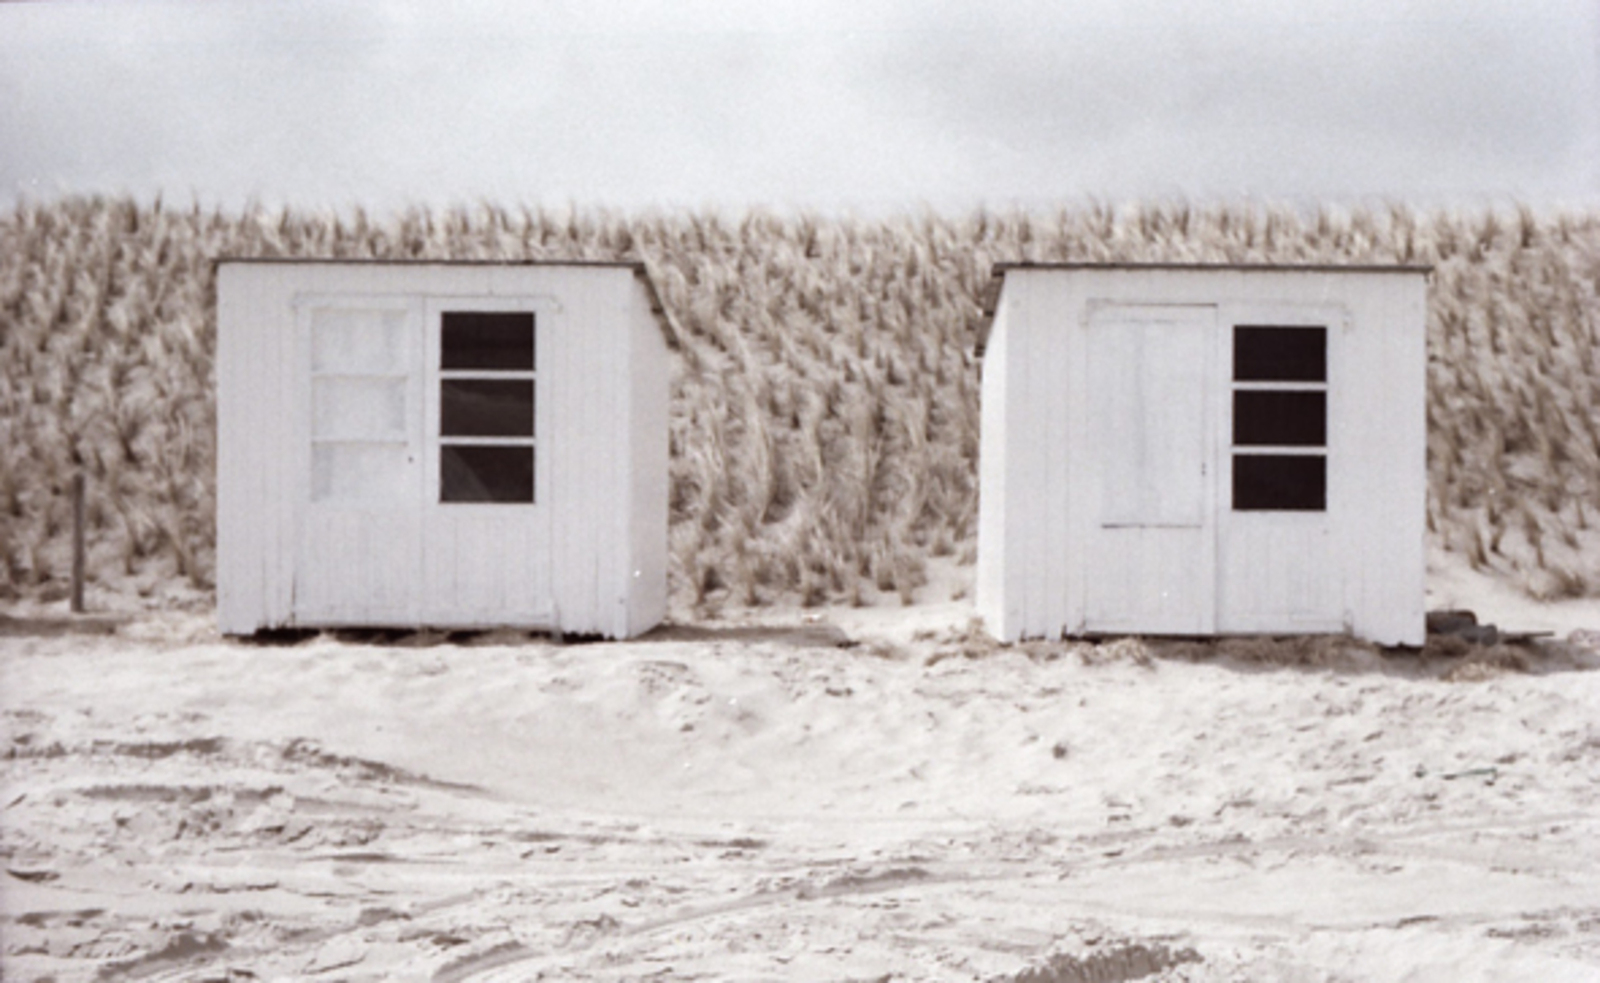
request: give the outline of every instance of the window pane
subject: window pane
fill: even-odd
[[[395,502],[416,494],[415,485],[408,486],[407,448],[403,445],[340,443],[312,445],[312,497],[314,501]]]
[[[457,369],[505,370],[529,371],[535,369],[534,316],[531,312],[446,312],[442,314],[441,368],[448,370]]]
[[[406,406],[406,378],[318,377],[313,380],[313,437],[324,438],[404,439],[407,435]]]
[[[534,451],[533,447],[507,446],[441,445],[440,450],[440,502],[479,502],[532,503],[534,499]]]
[[[1248,446],[1323,446],[1326,442],[1326,393],[1318,391],[1235,391],[1233,403],[1233,444]]]
[[[1233,456],[1233,509],[1239,511],[1278,510],[1305,511],[1326,511],[1326,458],[1322,456],[1298,455],[1254,455],[1242,454]]]
[[[441,412],[440,435],[447,436],[534,436],[534,384],[532,380],[441,379]]]
[[[321,308],[312,311],[312,368],[318,372],[361,372],[366,373],[405,372],[410,367],[405,364],[405,312],[396,310],[373,310]]]
[[[1326,361],[1326,327],[1310,327],[1235,326],[1234,331],[1234,380],[1239,381],[1288,381],[1327,382]]]

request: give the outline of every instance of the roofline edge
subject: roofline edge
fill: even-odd
[[[982,318],[974,348],[974,356],[981,359],[985,353],[1005,276],[1010,271],[1151,272],[1200,272],[1213,271],[1329,274],[1334,273],[1381,274],[1401,273],[1421,275],[1431,279],[1434,266],[1413,264],[1348,264],[1199,263],[1079,262],[998,262],[991,265],[991,281],[996,281],[985,292],[982,307]]]

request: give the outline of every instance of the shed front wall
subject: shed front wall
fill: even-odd
[[[510,624],[621,636],[641,631],[659,618],[665,591],[665,458],[648,441],[651,419],[665,444],[666,349],[646,302],[641,313],[655,337],[640,328],[642,286],[628,267],[223,262],[218,273],[218,605],[221,630],[243,634],[271,626],[333,624],[475,626]],[[412,366],[425,390],[406,402],[421,464],[415,488],[397,494],[414,508],[332,508],[312,501],[307,311],[320,306],[403,310]],[[428,360],[437,360],[437,316],[442,309],[532,309],[535,313],[535,504],[439,504],[430,433],[437,433],[438,412]],[[659,467],[664,475],[654,483],[635,477],[635,467]],[[639,555],[657,537],[663,543],[654,556]],[[307,550],[340,563],[308,563]],[[643,459],[631,459],[643,441]]]
[[[1386,644],[1420,644],[1423,634],[1425,477],[1425,282],[1422,274],[1260,270],[1042,270],[1008,269],[985,362],[977,608],[996,635],[1007,640],[1104,632],[1193,633],[1347,631]],[[1213,323],[1208,341],[1204,466],[1213,492],[1205,521],[1215,558],[1196,562],[1177,521],[1121,522],[1104,510],[1108,484],[1118,481],[1106,462],[1121,451],[1108,369],[1121,357],[1106,320],[1138,323],[1138,309],[1179,312],[1162,318]],[[1328,328],[1327,501],[1325,512],[1234,512],[1230,506],[1232,339],[1235,324],[1323,325]],[[1143,594],[1125,601],[1115,620],[1096,610],[1118,591]],[[1010,431],[1000,462],[986,460],[999,430]],[[1174,618],[1169,608],[1209,604],[1210,608]],[[1176,580],[1188,564],[1200,585]]]

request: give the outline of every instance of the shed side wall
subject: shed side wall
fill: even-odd
[[[646,285],[635,275],[629,295],[629,368],[630,486],[629,531],[631,568],[627,571],[629,599],[626,631],[630,637],[651,629],[665,617],[667,611],[669,462],[668,432],[670,356],[656,320]]]
[[[265,297],[259,270],[225,265],[219,269],[217,280],[217,516],[216,575],[219,630],[228,633],[249,633],[272,623],[269,599],[271,544],[277,532],[267,512],[274,470],[266,465],[269,451],[259,432],[264,414],[263,400],[275,366],[272,299]]]
[[[1059,294],[1061,283],[1037,275],[1007,276],[1002,301],[1008,313],[1002,398],[1005,409],[1006,448],[1003,463],[1003,568],[998,577],[1003,582],[1002,638],[1058,637],[1066,620],[1074,571],[1064,555],[1069,515],[1066,480],[1071,447],[1067,431],[1071,390],[1069,348],[1072,341]]]
[[[251,336],[243,318],[251,305],[245,293],[249,286],[238,268],[223,266],[217,272],[216,403],[218,440],[216,485],[217,492],[216,569],[218,628],[225,633],[251,633],[261,624],[265,547],[244,518],[265,497],[260,487],[262,472],[244,438],[251,401],[246,389],[248,381],[242,369],[260,349],[260,342]]]
[[[994,314],[981,367],[981,388],[978,519],[975,582],[975,613],[984,620],[990,632],[1004,641],[1013,641],[1019,636],[1014,615],[1008,614],[1007,573],[1013,558],[1007,544],[1007,470],[1010,466],[1008,422],[1009,328],[1012,304],[1009,294],[1001,296]]]

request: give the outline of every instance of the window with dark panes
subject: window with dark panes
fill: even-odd
[[[441,316],[439,391],[439,501],[446,503],[534,503],[535,462],[535,321],[533,312],[445,311]]]
[[[1232,508],[1237,511],[1326,511],[1327,461],[1327,328],[1243,325],[1234,327],[1232,407]]]

